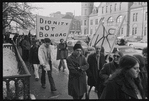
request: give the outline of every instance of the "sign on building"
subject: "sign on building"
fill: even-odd
[[[37,18],[36,23],[37,21],[36,29],[37,33],[36,31],[37,39],[51,38],[49,39],[54,40],[60,40],[62,37],[65,41],[69,32],[71,21],[71,19],[67,19],[57,18],[51,17],[39,16],[38,14]]]

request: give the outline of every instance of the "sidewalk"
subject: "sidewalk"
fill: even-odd
[[[30,84],[31,94],[33,94],[36,98],[37,99],[72,99],[71,96],[69,96],[67,92],[69,91],[67,91],[68,89],[67,90],[68,79],[66,74],[65,76],[63,72],[56,71],[58,70],[55,68],[53,68],[52,76],[53,76],[55,83],[57,91],[55,92],[57,96],[58,94],[59,96],[53,98],[54,95],[51,91],[50,86],[47,75],[46,76],[46,89],[43,89],[41,86],[40,79],[39,81],[35,81],[34,75],[33,74],[33,70],[31,73]],[[39,72],[40,78],[41,76],[41,68]]]

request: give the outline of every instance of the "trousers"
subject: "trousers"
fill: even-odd
[[[39,64],[34,64],[33,63],[34,71],[35,78],[39,78]]]
[[[50,70],[48,71],[47,72],[47,73],[49,81],[51,87],[51,91],[54,91],[56,89],[54,81],[52,75],[52,71]],[[43,66],[40,68],[42,68],[41,79],[41,84],[44,85],[46,84],[46,71],[45,71]]]
[[[61,68],[62,66],[64,70],[65,68],[66,70],[65,62],[64,64],[64,59],[60,59],[60,62],[58,67],[59,67],[60,70]]]

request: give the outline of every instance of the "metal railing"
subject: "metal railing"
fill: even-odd
[[[12,43],[13,44],[3,44],[3,48],[8,48],[14,52],[18,63],[18,69],[19,75],[7,76],[3,76],[3,99],[30,99],[30,78],[31,74],[30,73],[26,66],[26,65],[23,60],[19,53],[19,52],[15,43],[14,42],[13,40]],[[4,87],[5,85],[5,89],[4,91]],[[13,83],[13,88],[12,86]]]

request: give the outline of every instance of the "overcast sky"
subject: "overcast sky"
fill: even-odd
[[[39,2],[35,3],[31,3],[32,6],[44,8],[42,9],[32,11],[34,15],[35,14],[46,16],[49,16],[49,14],[54,13],[58,11],[62,12],[60,13],[62,14],[66,14],[66,12],[71,12],[75,14],[75,16],[80,16],[81,14],[81,2],[49,2],[51,3],[47,2]],[[96,2],[93,4],[97,7],[99,6],[100,2]]]

